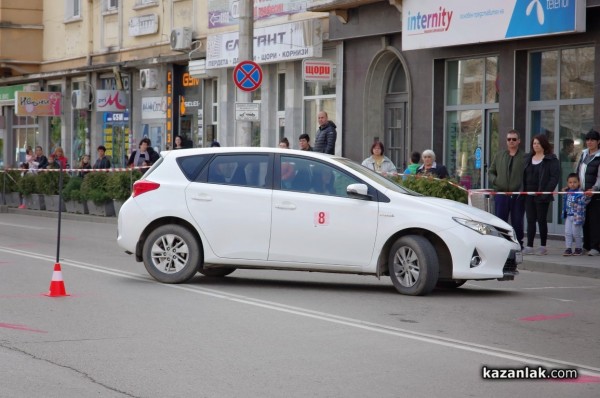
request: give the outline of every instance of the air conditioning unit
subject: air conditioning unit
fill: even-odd
[[[140,89],[156,89],[158,85],[158,75],[156,69],[142,69],[139,74],[140,80]]]
[[[88,88],[84,88],[79,90],[73,90],[71,96],[71,101],[72,109],[78,109],[80,110],[85,109],[89,109],[90,103],[90,94]]]
[[[170,45],[172,50],[187,50],[191,49],[192,41],[192,29],[187,27],[182,27],[180,28],[176,28],[171,31],[170,41]]]

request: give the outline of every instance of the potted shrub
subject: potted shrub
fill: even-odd
[[[118,215],[119,210],[122,205],[131,195],[133,182],[141,178],[141,172],[137,170],[131,170],[133,171],[121,172],[114,172],[109,174],[107,181],[107,190],[109,195],[113,200],[116,215]]]
[[[23,196],[25,206],[30,209],[41,210],[45,210],[44,196],[38,193],[37,192],[37,188],[36,181],[38,176],[33,174],[25,174],[18,182],[20,192]]]
[[[107,185],[108,177],[107,173],[101,172],[93,172],[85,175],[81,187],[81,199],[87,202],[88,210],[89,214],[104,216],[115,216],[114,207],[112,199],[107,191]]]
[[[53,172],[50,171],[46,172],[40,172],[37,176],[36,181],[37,193],[44,195],[46,210],[53,211],[58,211],[60,199],[59,194],[59,184],[60,172]],[[69,177],[67,173],[63,173],[63,187],[68,183]],[[63,201],[61,211],[65,211],[66,209]]]
[[[410,176],[404,180],[401,175],[389,177],[396,183],[418,193],[429,196],[454,200],[466,204],[468,199],[467,191],[462,189],[455,185],[451,184],[452,180],[448,179],[443,179],[441,180],[428,177],[418,177]]]
[[[81,195],[81,186],[83,182],[83,178],[76,176],[70,178],[66,184],[63,189],[63,199],[65,203],[66,211],[70,213],[84,214],[88,214],[88,209],[86,201],[82,200]]]
[[[2,191],[4,194],[4,201],[0,202],[0,203],[4,203],[10,207],[18,207],[21,203],[21,195],[19,189],[19,182],[21,178],[21,172],[16,170],[13,170],[2,173]]]

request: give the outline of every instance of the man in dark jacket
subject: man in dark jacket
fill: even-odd
[[[319,127],[316,133],[316,137],[314,147],[314,151],[333,155],[335,152],[335,145],[337,136],[336,125],[332,121],[328,120],[328,114],[324,111],[320,111],[318,114],[318,119]]]
[[[43,154],[43,150],[41,146],[36,146],[35,151],[35,156],[34,161],[38,163],[38,169],[43,169],[47,168],[48,164],[48,160],[46,156]]]
[[[497,153],[492,162],[488,171],[490,185],[496,192],[517,192],[521,190],[522,184],[524,165],[524,152],[520,148],[520,140],[519,133],[515,130],[510,130],[507,134],[507,149]],[[495,215],[508,223],[510,218],[510,222],[514,229],[518,242],[523,246],[524,231],[523,227],[524,213],[524,197],[520,195],[495,195]]]
[[[105,155],[106,150],[105,146],[101,145],[97,147],[97,151],[98,157],[93,167],[95,169],[109,169],[111,168],[111,164],[110,159],[106,156]]]

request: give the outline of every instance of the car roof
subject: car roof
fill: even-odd
[[[342,157],[317,152],[292,149],[287,149],[275,147],[212,147],[210,148],[190,148],[166,151],[161,151],[160,155],[164,157],[171,156],[176,157],[205,154],[210,154],[217,153],[221,154],[250,153],[273,153],[302,155],[304,156],[323,159],[341,159]]]

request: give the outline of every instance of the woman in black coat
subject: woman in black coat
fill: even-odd
[[[560,164],[558,158],[552,152],[552,148],[546,135],[536,135],[531,142],[531,148],[532,152],[526,155],[523,178],[524,191],[531,192],[553,192],[558,184],[560,177]],[[525,208],[527,223],[527,246],[523,250],[523,254],[534,254],[533,243],[536,233],[536,223],[538,224],[540,237],[540,247],[536,253],[540,255],[547,254],[546,244],[548,232],[547,217],[549,207],[554,198],[552,194],[538,195],[533,194],[526,197],[525,204]]]

